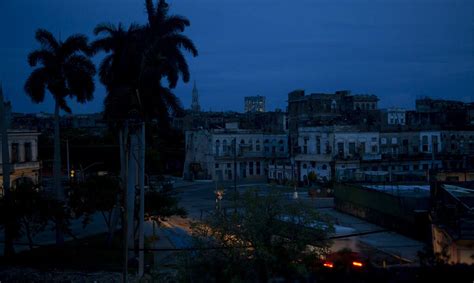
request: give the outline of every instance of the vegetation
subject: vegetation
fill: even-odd
[[[93,99],[93,93],[95,88],[93,78],[96,72],[94,64],[89,59],[90,52],[87,37],[79,34],[68,37],[65,41],[57,40],[49,31],[42,29],[38,29],[35,36],[36,40],[40,43],[40,49],[31,52],[28,56],[28,62],[30,66],[37,67],[30,75],[27,80],[24,87],[26,93],[35,103],[39,103],[43,102],[46,89],[52,95],[55,102],[54,145],[54,164],[53,168],[54,182],[57,201],[63,201],[64,197],[64,193],[61,187],[61,166],[60,143],[59,120],[60,110],[71,112],[66,100],[67,97],[74,98],[80,103],[84,103]],[[62,235],[58,229],[56,241],[60,244],[63,240]]]
[[[58,41],[49,31],[42,29],[37,30],[35,38],[40,44],[41,48],[32,52],[28,55],[28,62],[30,66],[37,67],[30,75],[26,82],[24,87],[27,94],[35,103],[39,103],[43,102],[46,89],[50,92],[54,99],[55,103],[55,118],[54,143],[55,147],[54,160],[54,171],[56,196],[60,201],[64,196],[60,185],[61,167],[59,123],[59,115],[60,109],[70,114],[71,110],[66,101],[67,97],[74,98],[80,103],[84,103],[93,99],[93,93],[95,88],[93,78],[95,74],[95,67],[89,58],[90,52],[87,37],[79,34],[71,36],[64,41]]]
[[[322,255],[327,254],[330,243],[327,236],[333,230],[330,225],[322,224],[322,217],[313,209],[299,202],[287,202],[283,196],[276,192],[263,196],[257,191],[249,191],[242,194],[237,203],[238,209],[228,211],[218,210],[212,213],[202,222],[193,224],[193,233],[195,246],[197,250],[182,259],[182,281],[205,282],[236,281],[255,281],[266,282],[273,279],[282,278],[286,280],[294,280],[308,273],[312,264]]]
[[[169,114],[178,112],[182,109],[179,101],[170,89],[176,87],[179,77],[188,83],[190,76],[188,66],[181,50],[183,49],[197,57],[197,50],[190,39],[181,34],[190,23],[186,18],[168,14],[168,4],[163,0],[159,0],[156,6],[152,0],[145,0],[148,19],[148,23],[144,26],[133,24],[126,30],[122,24],[115,25],[108,23],[98,25],[93,32],[97,35],[103,36],[92,43],[94,52],[105,51],[107,55],[100,64],[99,78],[106,87],[108,93],[104,103],[106,119],[115,123],[129,117],[140,117],[147,120],[156,119],[163,123],[169,123]],[[168,87],[162,86],[162,78],[166,78],[168,82]]]
[[[10,192],[9,202],[4,198],[0,199],[0,225],[4,228],[8,221],[10,222],[10,227],[15,240],[18,240],[24,237],[28,240],[28,245],[31,250],[34,246],[34,237],[45,230],[49,224],[53,223],[53,228],[57,227],[64,232],[68,232],[68,225],[67,212],[61,204],[57,200],[49,198],[43,193],[39,192],[37,187],[30,183],[22,183]]]

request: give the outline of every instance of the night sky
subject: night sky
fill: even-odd
[[[474,0],[235,0],[170,0],[171,13],[186,16],[191,20],[191,26],[186,33],[197,45],[200,55],[196,58],[189,58],[192,80],[196,79],[200,95],[201,108],[206,109],[243,111],[243,96],[262,95],[267,96],[267,110],[286,107],[287,93],[295,89],[304,89],[308,92],[330,92],[347,88],[356,93],[373,93],[381,98],[381,107],[398,106],[413,108],[415,98],[423,96],[474,101]],[[0,76],[6,97],[12,101],[14,112],[53,112],[52,98],[39,105],[33,104],[23,91],[23,85],[31,69],[26,62],[27,53],[38,47],[33,35],[37,28],[45,28],[64,39],[74,33],[83,33],[93,39],[92,30],[100,22],[146,23],[144,0],[0,0]],[[105,91],[102,85],[97,81],[94,101],[84,105],[70,104],[75,114],[102,111]],[[182,83],[174,90],[187,109],[190,105],[192,82],[186,85]],[[93,60],[99,62],[99,56]]]

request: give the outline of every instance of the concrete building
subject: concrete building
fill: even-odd
[[[332,175],[331,169],[333,158],[334,133],[331,126],[323,126],[319,127],[300,127],[298,130],[299,133],[298,140],[299,149],[294,158],[297,164],[298,180],[301,181],[307,180],[310,174],[315,174],[317,179],[321,181],[327,181],[331,179]]]
[[[388,125],[406,125],[406,110],[401,108],[389,108],[391,109],[387,109],[387,120],[386,120]]]
[[[228,123],[225,129],[199,130],[186,132],[186,156],[183,177],[190,179],[196,178],[203,179],[209,179],[217,181],[233,181],[235,177],[239,180],[266,180],[270,175],[268,165],[279,165],[285,163],[288,158],[288,142],[286,134],[273,134],[255,130],[250,130],[240,129],[237,123]],[[279,176],[272,171],[271,176]]]
[[[434,252],[442,254],[449,263],[457,264],[461,263],[466,264],[474,264],[474,216],[472,212],[474,208],[474,189],[444,184],[436,184],[432,189],[432,201],[433,205],[431,211],[432,227],[432,243]]]
[[[320,127],[300,127],[298,131],[298,149],[295,158],[298,170],[298,177],[299,181],[306,182],[310,173],[313,172],[319,180],[329,180],[333,178],[337,180],[347,180],[354,179],[356,175],[360,170],[360,165],[361,161],[369,161],[380,160],[379,141],[379,132],[362,132],[351,126],[322,126]]]
[[[248,96],[244,98],[244,104],[245,102],[244,109],[244,110],[246,113],[251,112],[265,112],[265,97],[263,96]]]
[[[10,161],[11,167],[11,172],[10,177],[11,183],[11,187],[15,188],[18,183],[26,181],[37,184],[39,180],[39,176],[41,165],[38,159],[38,139],[39,133],[30,131],[18,130],[9,130],[8,132]],[[0,164],[0,168],[1,178],[0,182],[2,189],[1,195],[3,195],[3,170]],[[0,163],[2,160],[1,151],[0,153]]]

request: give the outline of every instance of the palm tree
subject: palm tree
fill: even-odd
[[[99,75],[102,83],[106,86],[107,94],[104,104],[104,113],[107,120],[122,128],[125,120],[131,117],[139,117],[145,121],[149,121],[156,118],[163,124],[169,124],[171,113],[181,111],[182,107],[178,99],[170,89],[176,87],[180,75],[184,82],[188,82],[190,77],[188,65],[182,52],[182,48],[194,56],[198,54],[197,49],[189,38],[181,34],[189,24],[189,20],[179,16],[169,16],[167,3],[162,0],[155,6],[152,0],[145,0],[148,22],[145,26],[132,25],[126,31],[122,25],[102,24],[95,27],[94,34],[103,36],[95,41],[92,45],[95,52],[102,51],[109,53],[101,62]],[[128,131],[125,127],[120,132],[122,185],[125,193],[125,151],[123,145],[127,144],[127,138],[122,134]],[[135,210],[127,205],[133,201],[125,199],[126,212]],[[166,77],[168,81],[168,87],[162,86],[161,80]],[[136,137],[141,130],[131,128],[131,132]],[[139,212],[143,213],[142,197]],[[126,255],[128,243],[124,243]],[[125,225],[124,232],[128,229]],[[128,220],[123,223],[127,225]],[[129,238],[126,234],[124,238]],[[142,147],[144,142],[142,138]]]
[[[94,35],[104,35],[92,43],[91,46],[94,53],[102,51],[107,53],[99,67],[99,76],[101,83],[105,85],[107,91],[107,95],[104,102],[104,117],[110,122],[115,125],[124,119],[131,110],[137,107],[134,101],[136,90],[138,87],[138,80],[141,58],[140,37],[140,26],[133,24],[126,30],[121,23],[117,26],[109,23],[104,23],[96,26],[94,30]]]
[[[145,0],[148,22],[144,27],[143,32],[145,36],[145,47],[141,64],[140,89],[141,99],[144,100],[145,112],[150,114],[165,121],[169,121],[168,112],[177,112],[181,110],[180,102],[171,90],[176,87],[179,77],[182,77],[183,82],[189,82],[190,76],[188,65],[182,51],[183,49],[195,57],[198,52],[193,42],[186,36],[181,33],[190,25],[189,20],[179,15],[168,15],[169,7],[165,0],[159,0],[156,6],[152,0]],[[166,77],[168,81],[168,87],[163,87],[161,83],[161,79]]]
[[[32,52],[28,55],[28,62],[31,67],[36,67],[29,76],[25,84],[24,88],[27,94],[35,104],[43,102],[46,90],[52,95],[55,102],[54,121],[54,160],[53,169],[54,185],[57,201],[64,201],[64,192],[61,186],[61,167],[60,144],[59,117],[60,109],[71,114],[71,110],[67,104],[66,97],[74,98],[80,103],[84,103],[93,99],[93,93],[95,88],[93,78],[96,72],[94,64],[90,60],[90,50],[87,37],[80,34],[73,35],[69,37],[64,41],[58,40],[48,31],[43,29],[37,29],[35,36],[36,40],[40,43],[40,48]],[[62,234],[57,227],[57,242],[62,242]]]
[[[156,6],[152,0],[145,1],[148,18],[148,23],[144,26],[133,24],[126,31],[120,23],[117,27],[111,24],[99,24],[93,32],[97,35],[105,35],[91,44],[95,52],[102,51],[109,53],[101,62],[99,74],[101,81],[107,88],[107,96],[104,103],[106,117],[115,121],[121,116],[137,111],[147,120],[157,118],[165,124],[169,122],[169,114],[179,112],[182,108],[178,98],[170,90],[176,86],[180,75],[184,82],[188,82],[190,78],[189,68],[181,49],[189,52],[194,56],[198,55],[197,49],[189,38],[181,34],[190,23],[186,18],[174,15],[168,15],[168,5],[164,0],[160,0]],[[166,77],[168,81],[168,87],[162,86],[161,79]]]

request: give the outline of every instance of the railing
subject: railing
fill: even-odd
[[[25,169],[39,169],[40,167],[40,162],[38,161],[31,161],[27,162],[23,162],[15,163],[11,164],[11,169],[13,173],[14,170]],[[3,174],[3,169],[0,162],[0,173]]]
[[[28,162],[24,162],[14,163],[13,166],[14,169],[24,169],[26,168],[39,169],[40,165],[39,161],[30,161]]]

